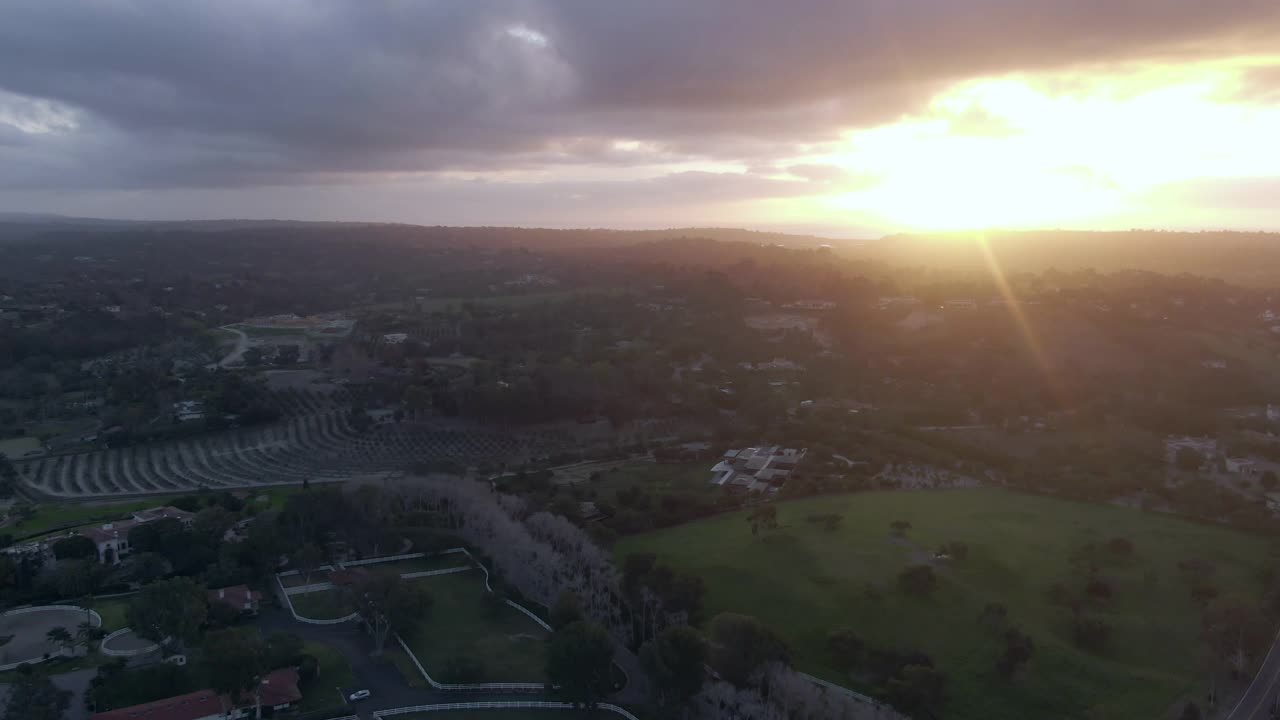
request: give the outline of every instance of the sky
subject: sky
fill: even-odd
[[[1275,0],[580,0],[215,0],[174,3],[169,0],[0,0],[0,210],[143,219],[275,218],[404,222],[425,224],[643,228],[706,225],[815,232],[836,237],[864,237],[900,231],[982,228],[1280,229],[1280,3]]]

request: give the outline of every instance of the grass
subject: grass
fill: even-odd
[[[319,620],[336,619],[354,613],[354,608],[341,592],[335,589],[318,591],[290,596],[290,601],[298,615],[311,619]]]
[[[201,496],[212,493],[192,488],[192,492],[178,494],[146,496],[120,501],[99,498],[91,501],[42,503],[36,506],[35,517],[11,528],[20,539],[34,537],[57,531],[63,531],[125,518],[140,510],[171,504],[174,499],[190,495]],[[301,486],[282,486],[257,489],[253,495],[246,499],[246,506],[252,505],[260,512],[270,509],[282,507],[286,496],[301,491]],[[257,496],[266,496],[270,502],[254,502]]]
[[[434,599],[432,606],[415,637],[405,637],[421,663],[436,680],[446,682],[462,680],[449,677],[449,668],[454,658],[467,658],[480,664],[480,673],[474,682],[543,682],[545,678],[545,630],[511,607],[486,601],[482,575],[474,571],[418,579]]]
[[[641,487],[657,497],[665,493],[693,493],[715,495],[723,493],[723,489],[711,483],[710,468],[715,462],[704,462],[661,464],[649,462],[628,463],[600,473],[600,479],[595,482],[588,480],[580,484],[583,488],[595,488],[601,501],[615,503],[617,491],[633,487]]]
[[[354,675],[346,658],[338,649],[324,643],[305,643],[303,652],[316,658],[318,663],[318,677],[304,688],[302,701],[297,708],[304,713],[343,704],[341,697],[336,688],[349,688],[355,684]]]
[[[742,513],[732,513],[692,524],[622,539],[615,549],[619,559],[633,552],[652,552],[677,569],[702,577],[707,582],[707,616],[729,610],[753,615],[780,633],[793,649],[797,667],[844,685],[859,686],[859,679],[832,665],[823,650],[828,631],[849,627],[873,647],[922,650],[930,654],[948,676],[946,718],[996,720],[1036,717],[1089,717],[1097,720],[1160,717],[1178,697],[1203,694],[1199,609],[1192,602],[1176,566],[1180,560],[1199,556],[1217,564],[1216,583],[1224,595],[1239,594],[1256,601],[1261,591],[1260,570],[1273,563],[1270,540],[1222,528],[1114,507],[1071,502],[992,489],[966,491],[882,492],[802,500],[778,505],[780,528],[754,540]],[[1087,542],[1102,544],[1119,535],[1135,543],[1134,560],[1102,570],[1117,592],[1109,604],[1096,610],[1113,628],[1108,650],[1100,656],[1084,653],[1072,644],[1067,612],[1047,602],[1044,591],[1052,582],[1072,582],[1067,556]],[[1034,637],[1036,654],[1020,678],[1011,683],[998,678],[992,669],[1003,644],[975,621],[988,601],[1007,604],[1010,621]],[[938,589],[929,600],[906,596],[895,588],[898,571],[929,556],[932,548],[951,540],[969,544],[968,560],[940,567]],[[804,519],[811,514],[834,512],[844,515],[842,528],[829,533]],[[908,543],[892,541],[887,525],[898,518],[912,522]]]
[[[130,599],[125,597],[95,600],[89,604],[89,608],[97,612],[101,616],[103,623],[102,628],[109,632],[127,627],[126,612]]]

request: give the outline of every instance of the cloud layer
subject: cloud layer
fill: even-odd
[[[1272,0],[1115,0],[1105,3],[1064,0],[715,0],[618,3],[552,0],[371,2],[221,0],[215,3],[117,0],[10,0],[0,24],[0,193],[19,194],[165,189],[279,187],[393,182],[406,173],[516,175],[532,186],[541,173],[554,193],[595,176],[588,169],[611,168],[647,200],[666,192],[675,199],[794,195],[799,183],[824,184],[832,171],[809,167],[780,181],[777,166],[835,141],[851,128],[874,126],[924,111],[940,88],[977,76],[1159,60],[1189,61],[1268,51],[1280,44],[1280,4]],[[1259,72],[1248,89],[1252,96],[1271,97],[1275,75]],[[972,133],[1004,131],[974,115]]]

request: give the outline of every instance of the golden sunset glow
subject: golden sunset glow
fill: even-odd
[[[797,162],[833,164],[865,179],[863,187],[798,201],[808,212],[824,213],[832,221],[844,216],[871,216],[912,229],[1050,226],[1098,226],[1141,221],[1149,213],[1158,213],[1171,225],[1187,220],[1178,207],[1160,206],[1151,195],[1166,184],[1213,178],[1264,178],[1280,172],[1280,145],[1273,137],[1280,126],[1280,107],[1247,105],[1236,98],[1242,70],[1277,65],[1275,57],[1215,65],[1131,68],[1111,73],[1046,76],[1017,75],[960,83],[933,98],[926,117],[907,117],[896,123],[847,133],[841,145]]]

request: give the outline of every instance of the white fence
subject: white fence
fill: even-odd
[[[490,702],[472,702],[423,705],[375,711],[372,716],[378,719],[402,714],[440,711],[494,709],[524,709],[569,710],[575,709],[574,704],[552,701],[494,701]],[[636,716],[619,706],[605,703],[597,705],[597,709],[617,714],[629,720],[639,720]]]
[[[334,625],[353,621],[359,619],[359,614],[354,612],[344,617],[324,620],[308,618],[299,615],[293,605],[288,592],[280,578],[281,573],[276,576],[278,585],[281,591],[281,596],[285,601],[291,614],[296,621],[308,624],[317,625]]]
[[[107,643],[111,640],[133,631],[129,628],[124,628],[113,632],[104,637],[100,643],[99,649],[102,654],[111,657],[134,657],[152,652],[160,647],[156,644],[131,650],[112,650],[107,647]]]
[[[440,575],[451,574],[461,572],[469,571],[473,568],[469,566],[459,566],[459,567],[417,572],[403,573],[399,576],[403,579],[410,579]]]
[[[531,611],[517,603],[509,599],[504,599],[506,604],[516,609],[531,619],[548,632],[553,632],[553,628],[548,623]],[[485,580],[485,587],[490,593],[494,592],[491,586],[487,568],[476,560],[465,548],[456,548],[447,552],[461,552],[465,554],[481,569],[484,574]]]

